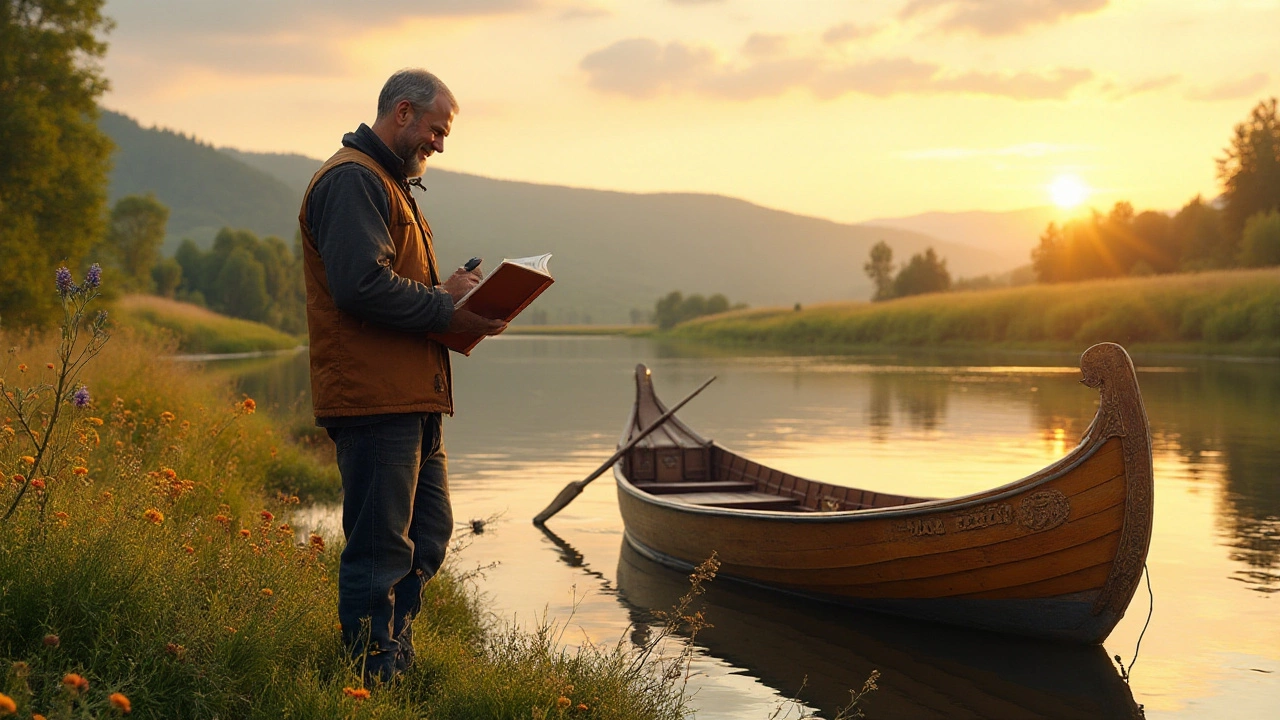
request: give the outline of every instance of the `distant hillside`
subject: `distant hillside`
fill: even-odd
[[[426,194],[415,192],[435,232],[437,252],[444,267],[456,267],[474,254],[486,259],[486,268],[503,259],[552,252],[551,269],[558,282],[537,301],[551,323],[627,323],[633,309],[649,312],[658,298],[671,291],[726,295],[731,301],[760,306],[869,298],[872,288],[862,269],[871,245],[884,239],[902,261],[931,245],[945,258],[954,276],[980,275],[1007,268],[997,255],[898,228],[846,225],[765,208],[739,200],[713,195],[620,193],[498,180],[429,169]],[[112,197],[150,189],[175,211],[169,235],[207,241],[222,224],[292,239],[300,196],[320,161],[297,155],[253,153],[214,148],[173,132],[143,129],[119,114],[104,113],[103,126],[121,148],[112,180]]]
[[[227,226],[249,229],[260,235],[276,235],[290,242],[295,234],[298,201],[290,187],[268,173],[248,165],[195,139],[169,130],[145,129],[128,116],[103,109],[98,125],[116,144],[108,192],[110,203],[125,195],[153,192],[171,211],[165,248],[170,255],[183,237],[191,237],[206,246],[220,228]]]
[[[1072,213],[1053,207],[1039,207],[1007,212],[933,212],[907,217],[879,219],[868,221],[863,225],[898,228],[926,234],[947,242],[960,244],[992,253],[1002,258],[1003,262],[999,267],[992,267],[989,272],[1005,271],[1029,263],[1031,250],[1038,245],[1039,239],[1049,222],[1060,222],[1071,217]]]

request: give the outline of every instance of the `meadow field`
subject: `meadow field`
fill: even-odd
[[[195,305],[176,301],[152,295],[135,294],[122,296],[115,304],[114,325],[127,327],[160,343],[166,343],[172,338],[176,352],[196,354],[213,353],[241,353],[288,349],[306,344],[306,338],[293,336],[260,323],[225,316]]]
[[[798,308],[749,309],[698,319],[678,325],[663,335],[677,340],[738,346],[839,350],[874,346],[1071,349],[1101,341],[1114,341],[1136,350],[1215,354],[1280,355],[1280,269],[1268,268],[1044,284],[980,291],[930,294],[877,303],[829,303]]]
[[[567,618],[544,622],[538,631],[520,631],[486,610],[476,576],[449,567],[427,586],[423,612],[415,626],[416,664],[389,686],[362,687],[359,662],[346,658],[336,621],[336,566],[342,538],[300,535],[291,524],[291,512],[309,499],[297,488],[323,481],[332,468],[299,445],[248,397],[233,395],[229,386],[187,364],[160,360],[177,348],[127,329],[105,343],[99,356],[75,371],[84,341],[66,353],[66,338],[0,337],[11,349],[0,372],[8,403],[0,438],[0,676],[0,717],[63,719],[120,717],[167,718],[674,718],[682,716],[686,698],[654,663],[659,659],[617,646],[568,648],[559,641]]]

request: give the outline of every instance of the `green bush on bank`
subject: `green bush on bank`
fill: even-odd
[[[682,713],[679,695],[648,672],[632,672],[622,651],[589,647],[568,653],[549,634],[493,629],[474,591],[448,570],[429,583],[415,635],[419,661],[399,682],[360,698],[359,671],[345,659],[336,625],[336,542],[301,535],[287,523],[295,498],[268,498],[261,485],[279,464],[282,437],[248,398],[238,399],[186,365],[156,360],[171,349],[117,336],[79,379],[91,388],[92,400],[83,408],[68,403],[58,425],[69,429],[68,442],[40,463],[41,487],[30,483],[13,516],[0,524],[0,691],[18,705],[18,717],[118,717],[109,697],[116,692],[128,698],[134,718],[676,718]],[[9,507],[32,452],[18,418],[12,412],[0,432],[0,504]],[[56,361],[55,341],[15,350],[4,372],[6,390],[38,384]],[[70,673],[84,678],[87,689],[64,683]],[[305,453],[288,462],[306,464]]]
[[[676,327],[668,335],[683,340],[740,345],[831,348],[873,345],[915,346],[948,345],[1078,346],[1102,341],[1190,350],[1229,349],[1233,351],[1270,353],[1280,350],[1280,269],[1272,268],[1036,285],[975,292],[926,295],[879,303],[835,303],[811,306],[797,312],[789,309],[751,310],[692,321]]]

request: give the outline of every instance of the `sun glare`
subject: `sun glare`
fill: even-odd
[[[1090,187],[1078,176],[1071,174],[1064,174],[1055,178],[1048,187],[1049,194],[1054,204],[1063,209],[1072,209],[1078,206],[1088,198],[1092,191]]]

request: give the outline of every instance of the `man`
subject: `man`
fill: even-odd
[[[424,174],[427,158],[442,151],[459,106],[451,93],[432,73],[412,68],[393,74],[379,94],[376,121],[344,136],[343,146],[315,175],[303,199],[299,218],[303,239],[313,403],[317,422],[334,439],[344,492],[343,529],[347,539],[339,570],[339,617],[344,641],[354,656],[363,659],[366,679],[386,681],[413,660],[411,622],[419,610],[422,587],[441,567],[453,525],[442,436],[442,414],[454,412],[448,350],[426,337],[429,332],[451,331],[493,335],[507,326],[455,307],[455,303],[482,278],[479,270],[458,269],[441,283],[429,227],[410,194],[410,181]]]

